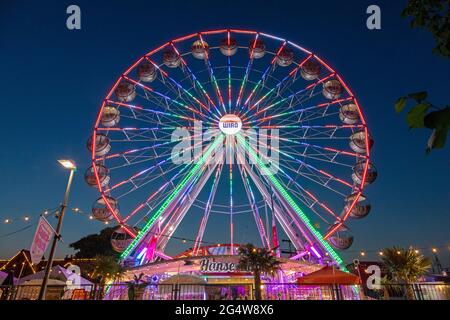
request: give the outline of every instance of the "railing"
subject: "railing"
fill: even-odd
[[[254,289],[253,284],[147,284],[136,286],[115,284],[110,286],[86,285],[73,286],[69,285],[48,285],[46,293],[46,300],[254,300]],[[265,283],[261,289],[262,299],[267,300],[450,300],[450,284],[421,283],[415,284],[399,284],[383,285],[377,290],[369,290],[361,286],[349,285],[308,285]],[[16,285],[14,286],[0,286],[0,300],[34,300],[38,298],[40,285]]]

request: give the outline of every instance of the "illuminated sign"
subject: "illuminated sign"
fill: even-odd
[[[200,262],[200,272],[205,273],[228,273],[245,272],[249,272],[249,270],[240,270],[238,267],[238,263],[233,261],[222,260],[212,259],[202,259]]]
[[[219,122],[219,127],[222,132],[228,135],[233,135],[237,133],[241,130],[242,126],[242,122],[240,118],[237,116],[233,114],[227,114],[222,117]]]

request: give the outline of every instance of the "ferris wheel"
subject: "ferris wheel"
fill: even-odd
[[[277,228],[288,237],[296,249],[295,258],[310,257],[333,260],[339,264],[343,263],[335,249],[344,250],[351,246],[353,239],[348,223],[368,216],[371,206],[362,190],[377,179],[377,172],[370,160],[370,150],[373,144],[359,103],[341,76],[317,55],[290,41],[260,32],[244,30],[225,29],[195,33],[167,42],[139,58],[116,81],[102,102],[88,145],[93,162],[85,174],[85,181],[101,193],[92,208],[93,217],[101,221],[115,220],[120,227],[114,235],[112,243],[123,259],[132,259],[141,263],[170,258],[165,252],[168,243],[183,220],[195,211],[198,232],[192,236],[194,254],[200,250],[208,224],[216,215],[226,215],[230,252],[235,254],[236,242],[235,226],[238,215],[251,215],[260,237],[260,245],[270,249],[278,248]],[[264,224],[264,214],[268,209],[271,215],[271,229]]]

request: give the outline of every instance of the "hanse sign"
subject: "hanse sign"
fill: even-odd
[[[250,271],[248,270],[242,270],[238,268],[238,263],[231,261],[216,261],[216,259],[202,259],[200,262],[200,272],[205,273],[229,273],[244,272],[246,273]]]

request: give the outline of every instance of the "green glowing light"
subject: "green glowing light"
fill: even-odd
[[[195,165],[188,173],[184,178],[176,187],[159,208],[156,213],[152,216],[126,249],[120,256],[120,260],[124,260],[139,243],[156,221],[167,208],[174,199],[181,191],[192,177],[199,172],[206,160],[216,148],[219,144],[223,143],[223,135],[220,135],[208,148],[203,154],[199,161]]]
[[[304,224],[327,251],[332,258],[340,265],[343,271],[348,271],[345,267],[344,263],[340,256],[337,253],[323,237],[320,232],[316,230],[311,222],[294,200],[278,180],[273,174],[261,160],[255,151],[251,149],[243,137],[238,133],[237,138],[238,140],[255,160],[261,170],[270,180],[278,191],[284,198],[302,220]]]

